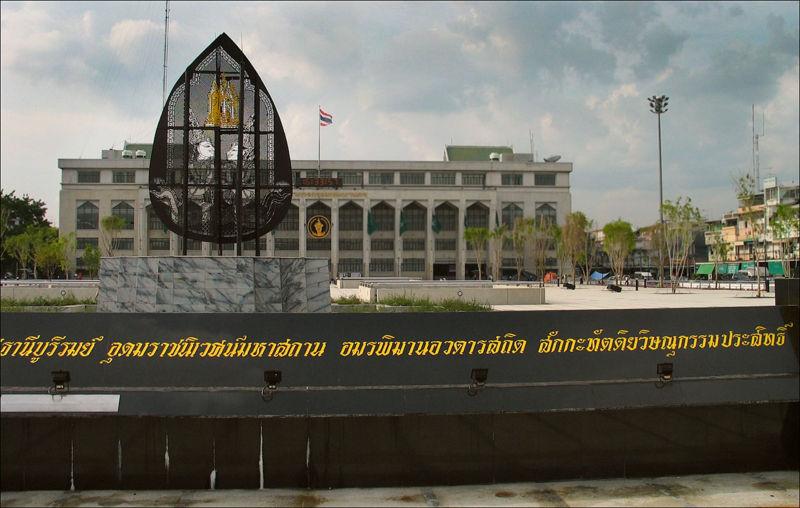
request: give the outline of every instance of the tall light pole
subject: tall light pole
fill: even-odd
[[[664,230],[663,205],[662,161],[661,134],[661,125],[660,116],[668,111],[667,107],[669,98],[665,95],[655,96],[648,98],[651,112],[657,114],[658,120],[658,136],[659,158],[659,209],[661,236],[663,241]],[[663,249],[659,245],[659,264],[660,272],[659,277],[660,279],[659,286],[663,288]]]

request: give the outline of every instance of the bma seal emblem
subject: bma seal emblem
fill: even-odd
[[[310,237],[317,239],[323,239],[328,237],[331,229],[331,224],[329,219],[322,215],[314,215],[307,222],[307,230]]]

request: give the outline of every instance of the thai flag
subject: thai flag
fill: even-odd
[[[331,124],[332,124],[333,120],[332,115],[326,112],[320,107],[319,109],[320,121],[320,126],[327,126]]]

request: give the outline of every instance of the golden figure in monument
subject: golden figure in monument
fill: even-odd
[[[212,82],[211,89],[208,95],[208,108],[209,112],[206,122],[206,127],[220,126],[218,127],[234,128],[238,127],[238,108],[239,96],[233,83],[222,77],[218,88],[216,81]]]

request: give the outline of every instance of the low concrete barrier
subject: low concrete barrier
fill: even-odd
[[[336,280],[336,286],[341,289],[354,289],[359,287],[363,282],[404,282],[421,281],[421,279],[417,277],[416,278],[412,277],[344,277]]]
[[[38,285],[3,285],[0,289],[0,298],[4,299],[25,300],[32,300],[36,298],[43,298],[54,299],[71,296],[79,300],[91,299],[96,297],[98,290],[98,286],[89,286],[85,285],[80,287],[64,286],[56,284],[49,285],[36,284]]]
[[[482,287],[430,287],[426,286],[386,287],[377,286],[375,290],[375,303],[380,303],[387,298],[394,296],[401,296],[417,298],[427,298],[434,302],[449,299],[458,299],[466,301],[473,301],[489,305],[498,305],[545,304],[545,288],[530,286],[506,286]]]

